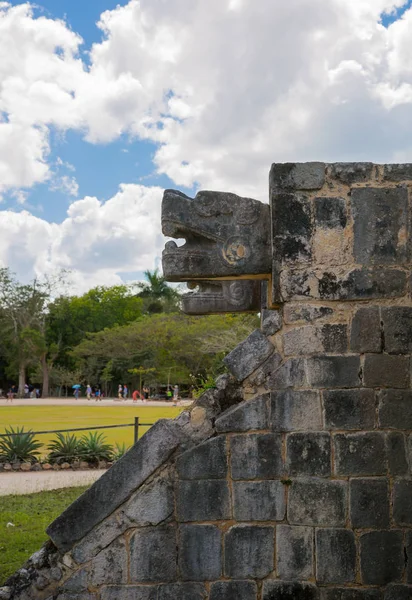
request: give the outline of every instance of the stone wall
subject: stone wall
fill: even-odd
[[[327,165],[313,163],[302,165],[273,165],[271,173],[271,202],[273,233],[272,309],[262,309],[262,326],[224,359],[232,375],[218,379],[217,388],[206,393],[189,413],[184,413],[176,420],[157,424],[85,494],[48,528],[51,542],[9,581],[0,598],[69,600],[412,600],[412,391],[411,386],[412,308],[410,284],[411,250],[411,165],[374,166],[369,164]]]

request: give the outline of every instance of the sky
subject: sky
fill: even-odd
[[[35,3],[0,0],[0,266],[9,266],[22,281],[68,269],[72,293],[82,293],[92,287],[142,279],[144,270],[159,267],[164,240],[159,226],[163,188],[174,187],[194,196],[198,189],[226,190],[267,202],[267,178],[271,163],[308,160],[337,161],[412,162],[412,0],[258,0],[91,0],[39,0]]]

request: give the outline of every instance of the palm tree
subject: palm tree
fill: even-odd
[[[145,309],[149,314],[164,312],[173,312],[177,310],[180,296],[178,291],[168,285],[164,277],[159,272],[157,268],[153,271],[147,270],[144,273],[147,283],[139,283],[138,285],[140,292],[136,295],[144,300]]]

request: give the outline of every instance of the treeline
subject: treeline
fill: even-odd
[[[222,358],[258,325],[255,315],[217,315],[191,318],[179,312],[180,293],[169,286],[158,272],[146,272],[147,283],[107,287],[99,286],[80,296],[58,293],[67,277],[66,272],[54,277],[22,284],[8,269],[0,269],[0,386],[4,391],[16,383],[20,397],[24,394],[24,385],[29,384],[41,388],[43,397],[70,393],[72,384],[99,386],[106,395],[114,394],[119,383],[126,383],[134,387],[150,386],[154,388],[170,383],[197,387],[222,372]]]

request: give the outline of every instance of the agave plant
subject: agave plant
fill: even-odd
[[[125,442],[121,444],[118,442],[116,442],[112,454],[112,460],[116,461],[123,457],[125,453],[129,450],[130,446],[126,446]]]
[[[0,461],[5,462],[23,461],[24,462],[36,462],[40,453],[38,449],[42,447],[42,443],[35,439],[35,435],[31,430],[27,431],[24,431],[24,427],[15,429],[10,426],[10,429],[5,428],[6,437],[0,439]]]
[[[73,434],[66,433],[68,434],[56,433],[56,439],[51,442],[48,446],[49,453],[48,458],[50,462],[60,464],[64,462],[70,463],[79,458],[82,453],[82,445],[80,440]]]
[[[113,447],[106,442],[107,438],[100,432],[90,432],[87,434],[83,435],[80,441],[81,445],[81,458],[86,461],[95,464],[99,461],[104,460],[111,460],[113,452]]]

